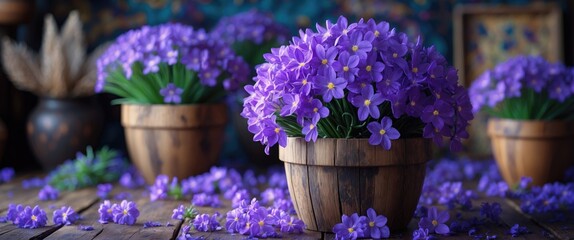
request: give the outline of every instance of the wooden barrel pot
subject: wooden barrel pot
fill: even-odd
[[[157,175],[162,174],[181,179],[206,172],[217,162],[222,146],[225,124],[227,120],[227,107],[223,104],[173,105],[136,105],[126,104],[122,106],[122,123],[125,131],[126,143],[131,160],[143,176],[148,184],[153,183]]]
[[[504,179],[511,186],[516,185],[522,176],[528,176],[533,178],[532,184],[539,186],[548,183],[563,180],[564,174],[567,168],[574,165],[574,121],[529,121],[505,119],[489,119],[488,126],[488,133],[490,138],[494,156]]]
[[[385,215],[388,219],[388,225],[392,232],[400,232],[406,230],[408,224],[412,218],[422,190],[426,168],[426,163],[432,156],[431,140],[421,138],[401,139],[392,141],[392,149],[388,151],[379,146],[373,146],[368,143],[368,139],[319,139],[314,143],[308,143],[302,138],[288,138],[287,147],[279,149],[279,158],[284,162],[289,189],[294,206],[298,215],[304,222],[310,231],[331,232],[335,224],[340,223],[343,214],[350,215],[354,213],[365,215],[368,208],[373,208],[379,214]]]
[[[41,97],[38,104],[29,115],[26,127],[28,141],[33,152],[36,158],[42,166],[44,170],[51,170],[68,160],[75,158],[78,152],[85,152],[87,146],[93,146],[95,149],[99,143],[104,123],[103,111],[94,98],[76,98],[64,99]]]

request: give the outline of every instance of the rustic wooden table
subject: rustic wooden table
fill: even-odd
[[[26,205],[39,205],[47,212],[49,221],[46,227],[35,229],[21,229],[10,223],[0,223],[0,239],[8,239],[12,240],[23,239],[164,239],[176,239],[182,227],[186,222],[170,219],[172,210],[181,204],[190,205],[190,199],[181,201],[167,200],[151,202],[143,189],[126,189],[118,185],[113,187],[112,196],[122,193],[137,204],[141,214],[135,225],[130,226],[114,224],[100,224],[98,210],[101,201],[97,196],[95,187],[71,192],[62,192],[57,200],[51,201],[38,201],[38,194],[39,188],[27,189],[22,188],[22,181],[33,176],[29,174],[20,176],[8,183],[0,184],[0,216],[6,215],[8,204],[15,203]],[[516,202],[508,199],[483,197],[473,202],[475,206],[479,206],[481,202],[497,202],[501,204],[503,211],[501,217],[502,223],[498,224],[491,223],[480,227],[479,233],[483,233],[483,238],[487,235],[496,235],[498,239],[508,239],[513,238],[508,233],[511,226],[517,223],[528,228],[532,233],[518,237],[518,239],[574,239],[574,216],[567,216],[567,221],[555,222],[547,221],[552,216],[531,216],[524,214],[520,211]],[[53,225],[51,218],[53,210],[65,205],[73,207],[81,216],[81,220],[72,225],[66,226]],[[207,239],[245,239],[246,236],[228,233],[223,230],[210,233],[197,232],[193,230],[192,236],[197,237],[203,236]],[[302,234],[284,234],[283,239],[333,239],[334,235],[307,231]],[[412,233],[417,227],[418,219],[413,219],[410,223],[408,231],[401,234],[392,233],[392,239],[412,239]],[[231,209],[230,201],[223,201],[223,208],[198,208],[200,213],[210,213],[219,212],[224,216],[227,211]],[[461,233],[448,236],[440,236],[441,239],[477,239]],[[147,221],[158,221],[162,223],[161,227],[144,228],[143,223]],[[480,216],[479,210],[469,211],[458,211],[465,217]],[[95,228],[91,231],[83,231],[78,229],[78,225],[90,225]],[[455,218],[455,213],[451,211],[451,220]],[[165,226],[168,221],[173,225]],[[222,226],[224,226],[224,218],[222,218]]]

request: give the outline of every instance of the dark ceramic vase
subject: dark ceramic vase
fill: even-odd
[[[67,160],[75,158],[77,152],[84,152],[88,144],[95,147],[99,142],[104,120],[102,110],[93,98],[62,99],[48,98],[40,98],[39,104],[33,109],[28,119],[27,128],[28,141],[36,158],[45,170],[51,170]]]

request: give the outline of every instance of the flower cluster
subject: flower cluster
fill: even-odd
[[[124,200],[119,204],[116,203],[112,204],[109,200],[105,200],[100,206],[98,210],[100,216],[99,221],[100,223],[105,224],[109,222],[113,222],[118,224],[127,225],[131,225],[135,224],[140,213],[137,206],[134,202]]]
[[[359,216],[356,212],[350,216],[344,215],[342,217],[342,223],[338,223],[333,227],[333,231],[336,235],[336,239],[346,239],[369,238],[375,239],[388,238],[390,235],[390,231],[387,225],[386,227],[387,219],[386,217],[382,215],[377,215],[374,209],[370,208],[367,211],[367,216]]]
[[[255,198],[249,203],[244,200],[240,205],[240,206],[226,213],[226,228],[229,233],[238,233],[252,237],[262,238],[273,237],[277,237],[278,235],[274,228],[279,228],[281,232],[292,233],[301,233],[305,227],[304,223],[301,220],[294,218],[284,211],[276,208],[267,208],[260,206],[260,204]]]
[[[15,172],[13,168],[3,168],[1,169],[0,170],[0,183],[8,182],[14,178]]]
[[[47,182],[46,179],[43,179],[38,177],[34,177],[32,178],[26,179],[22,181],[22,187],[23,189],[38,188],[43,187],[45,186]]]
[[[221,205],[218,194],[231,201],[234,208],[239,207],[242,201],[248,201],[255,196],[260,195],[263,200],[263,204],[267,204],[280,209],[290,214],[294,214],[295,210],[288,191],[285,173],[277,171],[269,171],[268,176],[262,175],[257,176],[253,171],[246,171],[243,176],[235,170],[222,167],[212,167],[210,172],[184,179],[180,182],[174,178],[170,184],[168,176],[159,175],[153,185],[149,187],[150,193],[150,198],[152,201],[166,199],[169,197],[178,198],[189,197],[193,195],[192,199],[192,203],[197,206],[206,206],[217,207]],[[262,183],[267,183],[268,188],[259,193],[257,186]]]
[[[524,213],[550,213],[560,211],[570,211],[574,210],[574,183],[570,182],[571,183],[550,183],[546,184],[541,187],[533,187],[529,190],[517,195],[521,201],[520,207]]]
[[[412,43],[405,34],[390,28],[388,23],[371,20],[349,24],[346,18],[340,17],[336,23],[326,22],[326,26],[317,25],[317,32],[308,29],[300,32],[300,37],[294,37],[290,45],[274,49],[264,56],[267,62],[257,68],[256,84],[245,87],[250,96],[245,99],[242,116],[248,119],[249,131],[255,134],[254,139],[267,146],[265,150],[276,144],[285,147],[287,136],[305,136],[307,141],[314,141],[319,137],[344,138],[360,138],[373,137],[370,144],[380,144],[387,148],[391,146],[384,135],[391,139],[399,137],[421,136],[434,139],[437,144],[441,144],[443,136],[449,137],[451,150],[462,149],[461,139],[469,137],[466,128],[473,116],[469,98],[466,90],[458,84],[457,70],[449,66],[445,58],[432,47],[424,47],[420,38]],[[399,134],[391,129],[397,129]]]
[[[125,172],[128,167],[128,164],[125,158],[118,152],[105,146],[98,151],[94,151],[92,147],[88,146],[85,153],[78,152],[75,159],[67,161],[49,174],[47,178],[50,185],[61,190],[73,190],[98,185],[96,184],[103,183],[114,182],[118,180],[121,175]]]
[[[222,228],[217,219],[220,215],[220,214],[216,212],[211,216],[208,214],[201,214],[196,216],[193,222],[193,225],[197,231],[206,232],[211,232],[221,230]]]
[[[491,204],[487,202],[481,204],[481,211],[480,209],[481,216],[483,216],[487,219],[495,223],[498,223],[500,219],[500,214],[502,213],[502,209],[499,203],[495,202]]]
[[[78,214],[74,211],[74,209],[68,206],[62,206],[61,209],[58,209],[53,212],[53,220],[54,224],[70,225],[77,221],[79,218]]]
[[[541,57],[527,56],[517,56],[500,63],[490,70],[486,71],[475,80],[470,89],[473,111],[477,112],[484,108],[494,116],[502,118],[525,119],[541,119],[546,120],[567,118],[572,117],[574,106],[574,68],[566,68],[562,63],[550,63]]]
[[[220,39],[211,37],[202,29],[194,29],[190,26],[172,23],[155,26],[145,26],[139,29],[130,31],[120,36],[97,61],[98,75],[95,92],[107,91],[124,98],[121,102],[157,104],[166,103],[202,103],[220,101],[225,94],[225,90],[235,90],[246,80],[249,72],[248,66],[241,57],[236,56],[229,46]]]
[[[20,205],[9,204],[6,219],[12,222],[12,224],[16,225],[20,228],[38,228],[46,226],[48,218],[47,217],[46,212],[37,205],[33,207]]]
[[[51,186],[50,185],[46,185],[39,191],[38,196],[39,200],[44,201],[52,200],[56,200],[57,199],[59,195],[59,191]]]

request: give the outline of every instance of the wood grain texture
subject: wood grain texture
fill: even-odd
[[[206,172],[216,163],[223,143],[225,122],[227,118],[225,105],[219,104],[215,105],[185,105],[181,106],[159,105],[122,105],[122,123],[125,129],[126,142],[131,159],[150,185],[158,174],[164,174],[171,177],[175,176],[181,179]]]
[[[542,121],[519,121],[503,119],[490,119],[488,125],[488,133],[491,138],[491,143],[494,155],[503,177],[510,186],[517,184],[522,176],[528,176],[532,177],[534,185],[540,186],[546,183],[562,180],[564,175],[564,170],[570,166],[574,165],[574,130],[574,121],[569,122],[559,121],[554,122],[550,121],[546,122]]]

